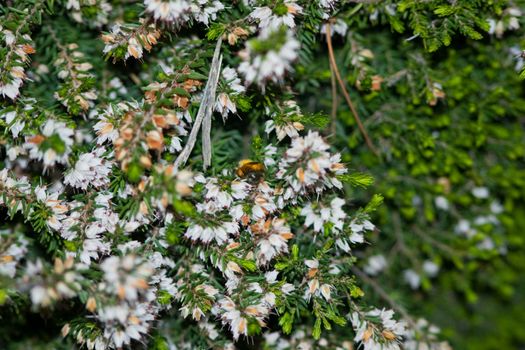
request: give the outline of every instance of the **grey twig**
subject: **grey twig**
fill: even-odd
[[[215,48],[207,83],[203,92],[203,96],[191,131],[186,144],[184,148],[177,158],[174,165],[175,169],[179,169],[179,166],[184,165],[188,159],[195,145],[197,136],[202,123],[203,125],[202,145],[203,149],[204,169],[211,164],[211,118],[215,101],[215,95],[221,68],[222,58],[220,51],[222,40],[220,37]]]

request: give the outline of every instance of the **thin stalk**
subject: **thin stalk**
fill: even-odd
[[[365,128],[351,99],[344,83],[342,79],[338,68],[336,62],[334,54],[333,49],[331,38],[331,27],[330,23],[326,23],[326,37],[328,49],[329,57],[332,69],[335,74],[337,80],[342,91],[346,101],[350,108],[356,122],[360,131],[363,136],[368,147],[376,156],[380,156],[378,152],[374,146]]]

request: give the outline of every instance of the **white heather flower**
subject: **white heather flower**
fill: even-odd
[[[84,7],[85,5],[90,4],[97,7],[96,10],[96,17],[91,17],[85,21],[91,26],[98,27],[107,24],[108,20],[108,15],[112,10],[112,6],[105,0],[100,0],[98,1],[91,1],[91,3],[84,3]],[[79,0],[68,0],[66,7],[69,10],[72,17],[76,22],[83,23],[84,21]]]
[[[493,214],[501,214],[504,210],[503,206],[497,201],[492,201],[490,205],[490,209]]]
[[[332,223],[332,231],[341,231],[343,227],[346,214],[342,209],[345,202],[343,199],[335,197],[330,203],[330,207],[325,207],[320,204],[314,208],[312,203],[310,202],[302,209],[300,215],[305,217],[305,221],[304,226],[308,227],[313,226],[313,230],[316,232],[322,232],[326,223]]]
[[[54,230],[60,230],[62,227],[62,221],[66,218],[65,214],[69,209],[65,203],[58,199],[60,192],[49,192],[43,187],[38,186],[35,188],[35,192],[38,201],[44,203],[47,207],[51,209],[51,214],[47,218],[46,222],[48,227]]]
[[[34,305],[45,306],[49,305],[51,302],[51,298],[44,287],[38,285],[34,287],[33,287],[30,292],[31,303]]]
[[[453,350],[447,342],[440,342],[438,336],[441,330],[434,325],[430,324],[427,320],[420,318],[408,328],[404,336],[403,349],[408,350]]]
[[[281,288],[281,291],[286,295],[288,295],[295,290],[295,286],[289,283],[285,283]]]
[[[340,0],[320,0],[319,3],[320,6],[326,9],[330,9],[334,7],[339,1]]]
[[[364,313],[364,315],[354,312],[351,317],[351,322],[355,332],[354,342],[360,342],[364,350],[401,350],[399,342],[406,333],[406,326],[405,322],[393,319],[394,312],[392,310],[378,309],[374,309]],[[372,319],[374,323],[372,327]]]
[[[28,55],[35,52],[34,48],[31,46],[32,42],[30,36],[26,34],[20,37],[24,40],[24,44],[16,42],[17,37],[8,29],[3,30],[0,25],[0,30],[4,35],[6,45],[6,52],[11,56],[11,60],[9,70],[4,70],[5,67],[2,67],[2,79],[0,79],[0,96],[6,96],[13,100],[19,95],[19,91],[25,79],[27,79],[24,67],[29,60]]]
[[[482,250],[492,250],[496,248],[496,246],[493,240],[489,237],[485,237],[482,241],[477,244],[477,247]]]
[[[274,159],[274,155],[276,155],[277,151],[277,147],[276,147],[271,144],[270,144],[266,146],[264,150],[264,165],[267,167],[271,166],[276,164],[276,160]]]
[[[144,50],[149,51],[151,50],[152,46],[156,45],[161,34],[155,23],[148,22],[142,17],[139,21],[139,26],[115,24],[111,28],[110,32],[102,35],[102,40],[104,41],[105,45],[103,53],[114,58],[121,57],[124,49],[124,60],[128,59],[130,56],[139,59],[143,56]],[[117,96],[116,91],[117,90],[109,91],[109,97]],[[123,90],[127,90],[123,87],[117,91],[122,94]],[[112,85],[110,81],[110,87]]]
[[[150,264],[137,256],[131,254],[122,257],[112,256],[105,259],[100,266],[104,274],[104,278],[107,283],[105,287],[105,291],[115,295],[121,300],[136,301],[140,294],[146,293],[149,288],[149,280],[154,271]]]
[[[42,262],[38,260],[34,263],[28,262],[25,274],[31,280],[33,285],[30,290],[31,301],[34,307],[45,307],[58,300],[75,297],[77,292],[81,290],[81,283],[83,278],[79,271],[85,268],[81,265],[75,265],[72,256],[64,260],[56,259],[53,270],[44,269]]]
[[[331,292],[334,288],[333,286],[325,283],[321,284],[318,278],[312,278],[308,283],[305,289],[305,292],[303,297],[306,301],[310,301],[312,296],[319,297],[323,297],[327,301],[331,301]]]
[[[192,223],[188,228],[184,235],[185,237],[190,239],[193,241],[200,241],[206,244],[215,241],[220,245],[226,243],[230,235],[237,234],[239,230],[239,226],[237,222],[223,222],[223,223],[214,225],[206,226],[200,224]]]
[[[175,136],[173,136],[170,143],[169,150],[170,153],[180,152],[183,148],[181,143],[181,139],[179,137]]]
[[[28,250],[27,247],[29,242],[22,236],[15,236],[11,235],[9,231],[0,230],[0,275],[3,275],[12,278],[15,276],[17,268],[19,261],[23,259]]]
[[[223,117],[224,121],[228,115],[229,114],[233,114],[237,113],[237,109],[236,105],[230,98],[228,94],[224,93],[219,93],[217,97],[216,102],[214,107],[216,111],[220,113]]]
[[[16,38],[12,31],[5,29],[3,32],[5,36],[5,43],[8,47],[9,46],[13,44],[14,44]],[[0,28],[1,30],[1,26]]]
[[[29,137],[26,137],[26,141],[24,144],[24,148],[28,149],[30,158],[43,161],[45,169],[57,163],[66,164],[74,141],[73,140],[74,131],[66,126],[65,122],[59,122],[52,120],[47,120],[41,128],[41,134]]]
[[[230,67],[225,67],[222,71],[221,73],[223,78],[227,83],[228,88],[233,92],[238,94],[242,93],[246,91],[246,88],[242,85],[237,73],[236,70]]]
[[[421,283],[421,278],[415,271],[411,269],[408,269],[403,272],[403,277],[405,282],[413,289],[418,289]]]
[[[260,181],[252,195],[253,202],[253,206],[251,209],[251,218],[257,221],[265,218],[276,211],[277,207],[274,201],[274,192],[272,188],[264,181]]]
[[[430,277],[434,277],[438,274],[439,270],[439,266],[435,263],[429,260],[425,260],[422,267],[426,275]]]
[[[118,215],[111,210],[110,205],[111,194],[100,193],[95,199],[95,202],[98,207],[93,211],[93,220],[84,228],[84,241],[82,242],[82,246],[79,252],[80,260],[88,266],[92,260],[98,259],[100,255],[104,255],[110,252],[110,242],[104,240],[105,233],[114,233],[119,221]],[[77,234],[73,232],[66,235],[62,231],[62,236],[67,239],[75,238]]]
[[[19,78],[14,78],[10,83],[6,83],[0,82],[0,95],[10,97],[8,98],[14,99],[18,96],[19,92],[19,90],[23,82],[23,80]]]
[[[101,322],[104,330],[103,335],[106,345],[109,341],[110,348],[121,348],[126,345],[130,344],[132,340],[140,341],[143,335],[147,334],[154,317],[148,309],[148,305],[143,303],[129,305],[125,304],[121,304],[110,306],[106,306],[98,309],[96,317],[99,322]]]
[[[97,188],[107,185],[109,182],[109,176],[112,164],[100,157],[105,151],[102,147],[92,152],[81,154],[78,160],[72,170],[66,174],[64,183],[74,187],[80,188],[84,190],[90,185]]]
[[[284,37],[279,40],[279,36],[283,36],[279,30],[266,35],[261,35],[256,39],[251,39],[261,42],[265,42],[268,47],[267,51],[259,52],[254,50],[259,46],[253,41],[248,41],[245,49],[241,54],[243,61],[239,66],[238,70],[243,76],[247,84],[255,82],[263,89],[267,81],[278,83],[282,82],[285,73],[292,70],[292,62],[296,60],[298,56],[299,42],[295,39],[290,31],[286,31]]]
[[[199,328],[200,328],[205,331],[205,332],[210,339],[212,340],[216,339],[219,335],[219,333],[216,329],[215,325],[211,323],[207,322],[199,322]]]
[[[333,275],[337,275],[340,274],[341,271],[339,267],[335,264],[330,264],[329,268],[330,266],[329,274]]]
[[[481,199],[485,199],[489,197],[489,192],[488,188],[484,187],[476,187],[472,189],[472,193],[474,197]]]
[[[335,176],[346,173],[346,169],[340,162],[340,154],[331,155],[328,151],[330,147],[317,132],[310,132],[305,136],[292,139],[291,145],[279,163],[279,170],[276,175],[277,178],[286,180],[288,187],[284,189],[283,197],[283,201],[296,201],[296,198],[309,192],[313,192],[319,194],[327,188],[342,188],[342,183]]]
[[[488,215],[486,216],[479,216],[474,219],[474,225],[479,226],[485,225],[487,224],[491,224],[495,225],[499,224],[499,221],[496,216],[492,215]]]
[[[470,221],[469,221],[465,219],[460,219],[455,227],[455,231],[457,234],[461,234],[467,236],[465,237],[470,238],[474,236],[477,232],[474,228],[472,228]]]
[[[129,39],[128,43],[127,52],[125,55],[125,59],[129,58],[131,56],[137,59],[141,58],[143,54],[143,47],[135,37],[133,37]]]
[[[278,140],[281,141],[287,136],[293,139],[294,138],[299,136],[299,131],[303,131],[304,127],[300,122],[290,122],[278,125],[275,125],[274,120],[268,120],[265,124],[265,132],[268,134],[275,130]]]
[[[300,131],[304,130],[304,125],[297,120],[303,117],[303,115],[300,108],[294,100],[287,100],[282,103],[279,112],[275,112],[270,116],[274,119],[268,120],[265,124],[265,132],[268,134],[275,130],[279,142],[287,136],[293,139],[293,138],[298,137]]]
[[[218,182],[220,181],[216,178],[211,177],[206,180],[205,186],[206,190],[205,198],[212,203],[214,207],[223,208],[229,208],[232,204],[234,200],[243,199],[248,195],[248,191],[250,186],[246,181],[242,180],[238,180],[232,181],[229,187],[225,190],[223,186]]]
[[[330,301],[331,299],[331,290],[335,288],[334,287],[328,284],[322,284],[319,289],[320,293],[326,300],[326,301]]]
[[[20,132],[24,129],[26,123],[22,120],[15,120],[17,119],[17,115],[16,111],[13,111],[5,112],[0,111],[0,118],[3,118],[8,126],[14,138],[17,138]]]
[[[288,253],[288,245],[287,241],[293,237],[289,227],[284,219],[273,218],[265,220],[261,219],[250,227],[250,232],[254,235],[256,240],[258,240],[256,255],[257,265],[262,266],[268,264],[273,258],[282,253]]]
[[[304,261],[305,265],[311,269],[318,269],[319,267],[319,261],[316,259],[308,259]]]
[[[274,30],[278,29],[283,25],[284,25],[290,28],[295,28],[294,16],[302,13],[302,7],[293,1],[286,1],[276,5],[273,9],[267,6],[261,7],[257,7],[250,14],[250,18],[258,21],[260,30]]]
[[[386,259],[383,255],[380,254],[369,257],[367,263],[364,267],[363,269],[366,274],[373,276],[377,275],[381,272],[387,267],[387,263]]]
[[[248,322],[246,318],[242,315],[233,301],[230,298],[226,297],[218,301],[218,306],[220,309],[221,318],[224,325],[228,324],[235,340],[237,340],[240,335],[248,335]]]
[[[101,144],[109,140],[113,142],[114,141],[118,138],[118,130],[116,130],[112,124],[104,118],[98,122],[93,127],[97,134],[97,144]]]
[[[366,220],[359,220],[356,218],[351,221],[349,226],[351,230],[352,234],[349,238],[352,243],[363,243],[364,241],[364,237],[363,233],[366,231],[370,231],[375,229],[375,227],[370,221]]]
[[[112,100],[116,99],[119,95],[123,97],[127,95],[128,94],[128,90],[124,85],[121,80],[117,77],[114,77],[109,81],[108,86],[111,90],[109,94],[109,98]]]
[[[61,50],[59,56],[53,64],[59,69],[58,77],[65,81],[54,94],[55,98],[68,108],[70,112],[79,108],[79,111],[73,113],[84,112],[95,105],[93,101],[97,99],[97,94],[94,88],[88,89],[84,82],[91,78],[93,80],[94,75],[87,72],[93,68],[90,63],[83,61],[84,54],[78,50],[78,45],[74,43],[68,45]]]
[[[214,0],[194,0],[191,6],[191,10],[192,14],[196,21],[200,22],[208,26],[210,20],[214,21],[217,17],[218,12],[224,9],[224,5],[220,1]]]
[[[146,11],[151,13],[155,19],[168,22],[172,22],[177,25],[181,25],[190,19],[190,14],[192,9],[191,2],[186,0],[144,0],[144,4],[146,7]]]
[[[222,77],[226,82],[226,86],[223,91],[218,94],[214,107],[215,111],[220,112],[224,120],[227,118],[228,114],[233,114],[237,113],[237,107],[230,97],[233,97],[245,92],[245,87],[241,85],[241,81],[238,77],[237,72],[233,69],[229,67],[225,67],[222,71]]]
[[[443,196],[439,196],[435,198],[435,203],[436,207],[445,211],[448,211],[450,207],[448,199]]]
[[[330,29],[330,33],[332,37],[334,34],[339,34],[340,36],[344,38],[345,37],[348,30],[348,26],[345,21],[340,18],[337,18],[335,22],[331,24]],[[327,24],[323,24],[321,30],[321,34],[326,34]]]

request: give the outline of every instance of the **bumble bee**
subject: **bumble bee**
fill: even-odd
[[[235,174],[241,178],[245,178],[258,179],[264,174],[265,168],[264,164],[260,162],[256,162],[249,159],[244,159],[239,162],[238,167]]]

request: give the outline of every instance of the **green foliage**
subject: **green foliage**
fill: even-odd
[[[410,308],[423,298],[442,324],[447,324],[448,312],[482,312],[484,300],[502,309],[508,307],[497,295],[519,293],[512,286],[523,270],[522,264],[505,264],[506,259],[514,259],[514,252],[523,252],[522,233],[518,218],[523,218],[525,141],[523,125],[523,85],[515,68],[523,60],[514,53],[522,44],[522,31],[508,33],[502,40],[487,36],[489,17],[507,24],[506,2],[439,2],[400,1],[394,11],[384,10],[388,3],[364,5],[348,19],[343,12],[339,18],[361,28],[350,32],[342,43],[334,36],[338,66],[372,141],[380,150],[378,158],[371,155],[355,125],[353,117],[341,96],[337,97],[338,143],[355,151],[345,160],[374,177],[369,193],[383,193],[385,202],[374,214],[379,220],[381,232],[371,241],[393,252],[386,255],[390,266],[376,279],[382,285],[388,285],[389,294],[400,298],[399,302]],[[310,112],[330,109],[333,99],[327,58],[318,61],[316,68],[300,69],[303,80],[297,83],[304,88],[305,103],[315,104]],[[471,316],[472,328],[466,329],[456,325],[446,330],[457,348],[491,349],[496,347],[483,341],[494,337],[507,339],[506,347],[512,348],[520,338],[502,326],[484,338],[482,329],[493,323]],[[402,296],[409,289],[398,272],[410,268],[422,277],[417,302]],[[441,266],[438,278],[426,276],[421,267],[426,260]],[[458,230],[462,221],[480,224],[472,224],[476,233],[469,239]],[[382,24],[372,31],[367,27],[370,13],[377,10],[380,14],[373,23]],[[391,28],[399,32],[412,30],[415,36],[406,41],[404,37],[391,33]],[[480,186],[488,190],[488,197],[477,197],[475,193]],[[315,76],[319,86],[307,88],[306,80]],[[438,206],[438,197],[446,200],[448,210]],[[445,297],[438,297],[433,288],[448,292]],[[482,222],[483,218],[491,215],[498,218],[492,222]],[[313,101],[308,97],[314,93],[326,97]],[[493,241],[493,248],[483,248],[482,242]],[[329,56],[323,47],[316,55]],[[447,297],[455,300],[454,306],[447,304]],[[465,338],[475,336],[475,345]],[[470,318],[464,314],[457,319]],[[438,50],[442,45],[450,48]]]

